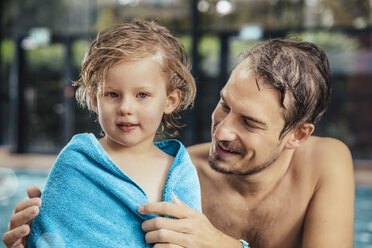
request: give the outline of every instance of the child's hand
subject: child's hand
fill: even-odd
[[[15,207],[14,211],[10,219],[8,231],[3,235],[2,240],[6,247],[15,247],[19,248],[23,247],[27,247],[27,239],[25,239],[29,234],[33,219],[38,215],[41,204],[41,190],[34,186],[28,187],[27,193],[30,199],[19,202]]]

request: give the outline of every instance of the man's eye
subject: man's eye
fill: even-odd
[[[225,103],[221,101],[220,103],[223,109],[227,111],[229,111],[230,110],[229,106],[225,104]]]
[[[142,98],[146,98],[150,95],[147,93],[141,93],[143,92],[139,93],[138,92],[137,97]]]
[[[248,120],[244,119],[243,118],[243,122],[246,127],[251,128],[257,128],[257,126],[251,124]]]

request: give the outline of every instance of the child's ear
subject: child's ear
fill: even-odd
[[[164,110],[164,114],[170,114],[179,106],[181,99],[181,95],[182,95],[180,90],[178,89],[176,89],[174,90],[168,94],[167,99],[166,105]]]
[[[285,147],[289,149],[295,149],[297,148],[307,140],[313,132],[315,128],[314,125],[309,123],[305,123],[300,126],[295,128],[290,134],[290,138],[289,139],[286,143]]]
[[[92,94],[91,97],[93,108],[94,112],[98,113],[97,112],[97,104],[98,106],[97,98],[97,94]]]

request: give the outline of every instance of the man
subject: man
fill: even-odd
[[[147,204],[140,207],[139,212],[143,214],[155,214],[171,216],[176,218],[159,217],[145,221],[142,226],[148,243],[157,243],[154,247],[248,247],[264,248],[269,247],[353,247],[354,201],[354,181],[351,154],[344,144],[334,139],[311,136],[314,126],[326,110],[330,99],[331,89],[328,60],[325,54],[315,44],[293,40],[275,39],[257,45],[244,57],[242,61],[232,73],[230,79],[221,91],[221,98],[212,116],[212,143],[197,145],[189,148],[191,158],[198,171],[202,194],[203,214],[193,210],[186,206],[175,197],[174,203],[160,202]],[[31,200],[18,204],[18,208],[12,218],[10,229],[3,237],[4,244],[20,243],[20,238],[28,233],[27,227],[23,224],[37,214],[40,199],[36,198],[32,215],[29,206]],[[34,188],[30,193],[39,194]]]

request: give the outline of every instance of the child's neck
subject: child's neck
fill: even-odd
[[[99,142],[106,152],[110,155],[119,154],[123,156],[130,155],[136,156],[146,154],[149,152],[153,151],[158,149],[154,144],[152,141],[142,142],[142,143],[131,146],[126,146],[113,142],[105,137],[101,139],[100,138]]]
[[[153,144],[153,142],[130,147],[126,147],[115,145],[113,145],[104,138],[99,141],[106,152],[113,161],[122,171],[139,185],[145,191],[150,202],[157,201],[161,201],[162,197],[162,194],[166,179],[171,165],[174,159],[174,157],[168,155]]]

